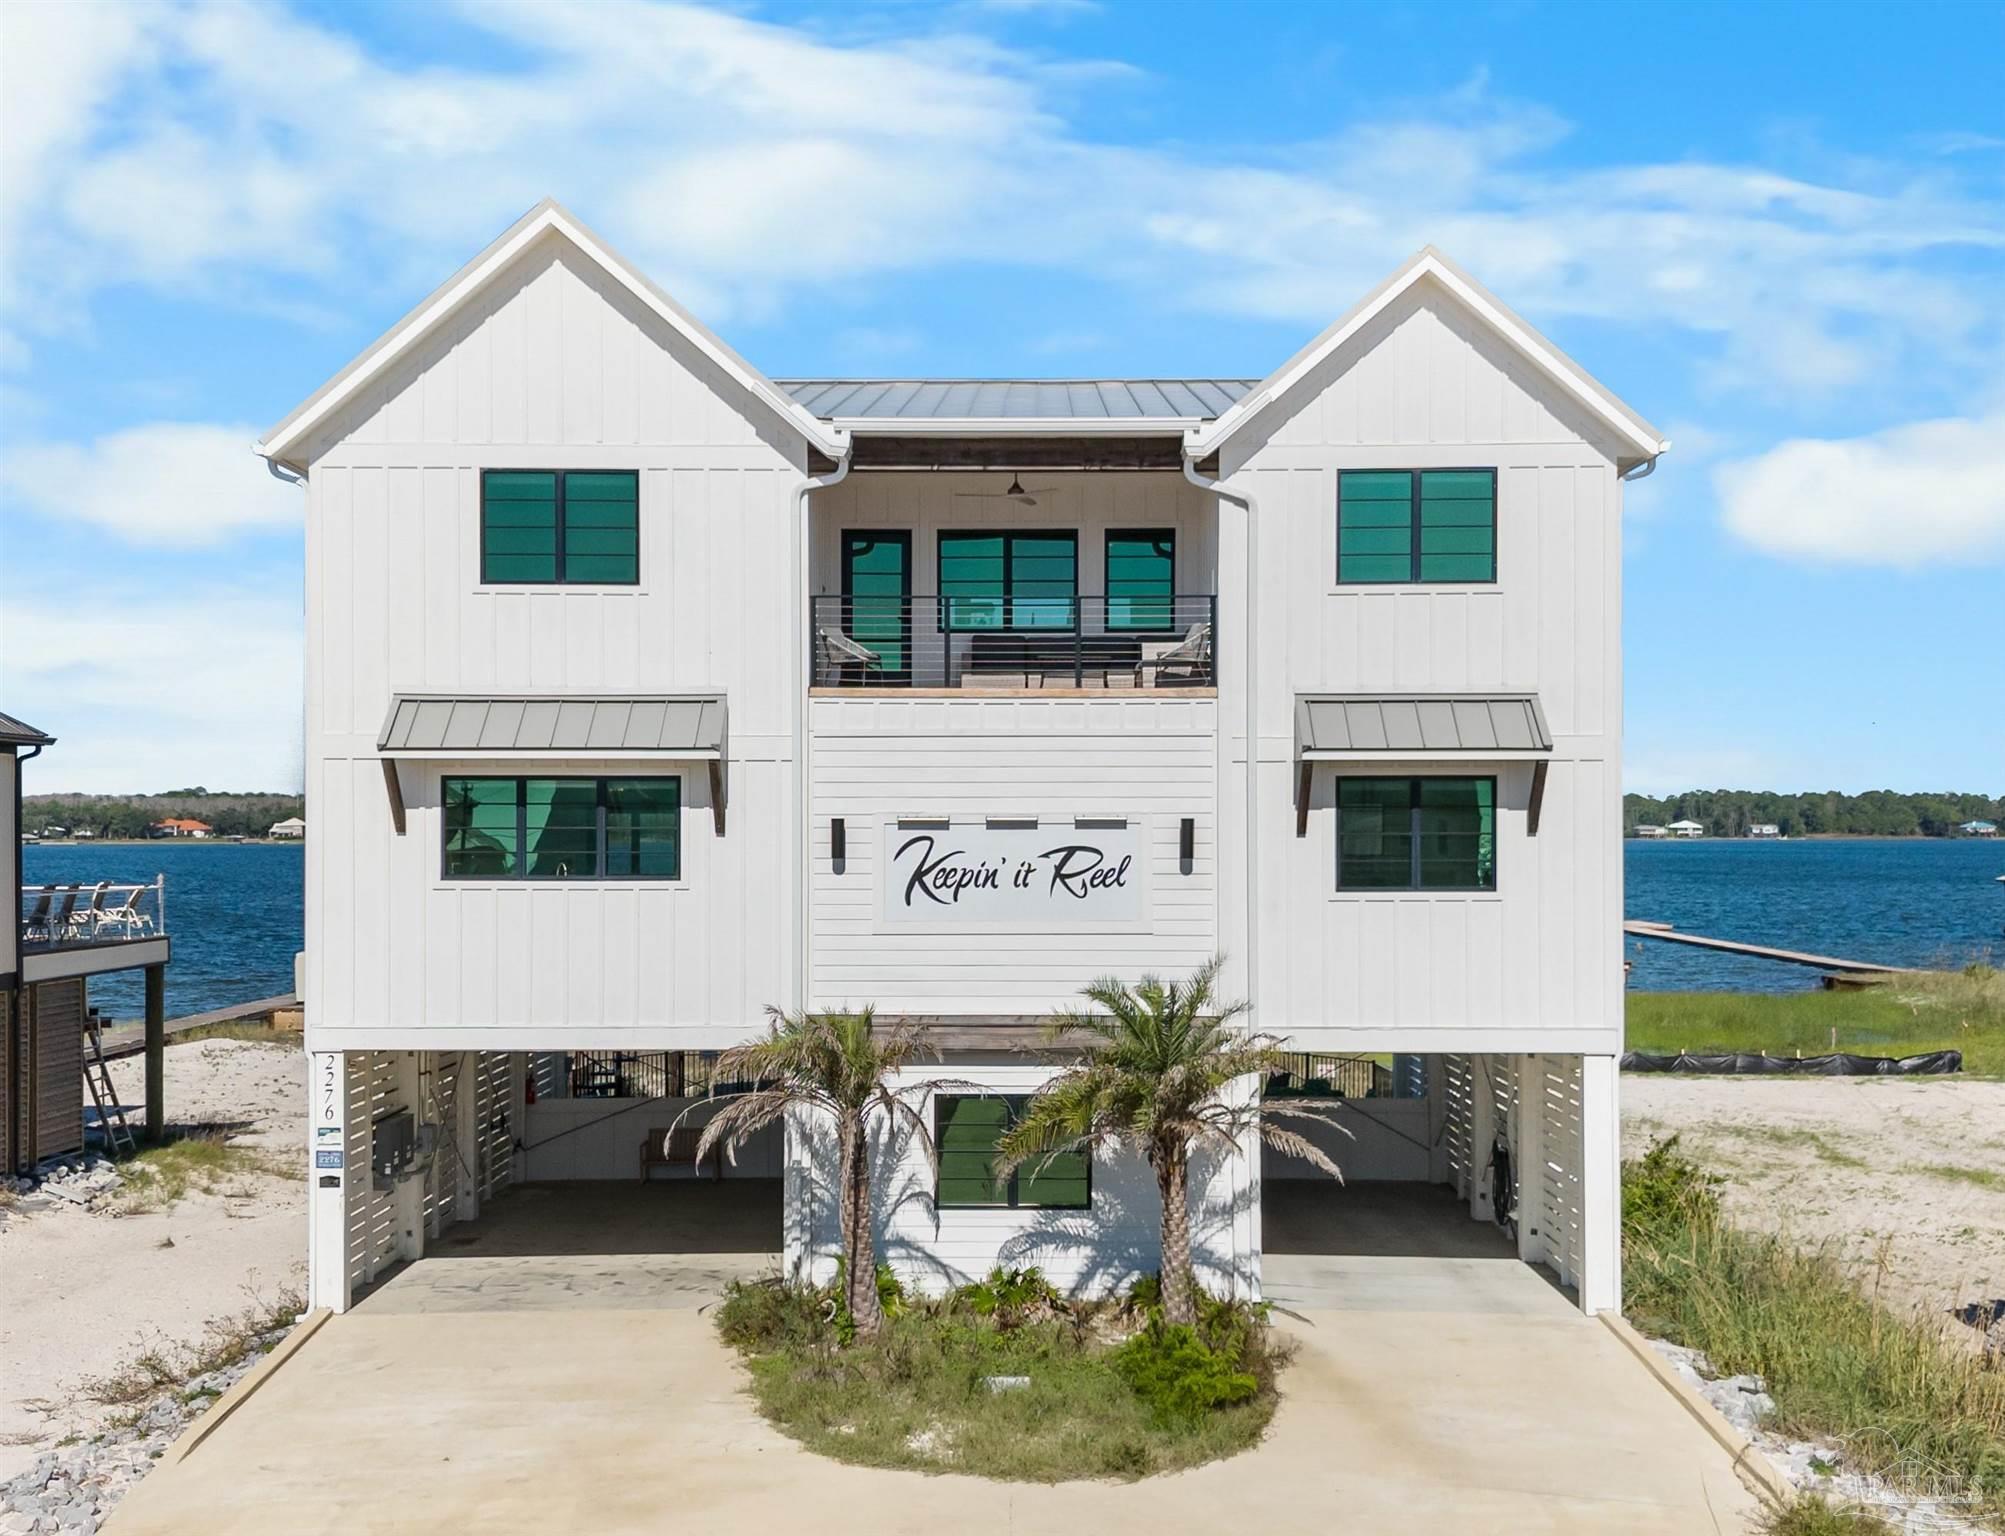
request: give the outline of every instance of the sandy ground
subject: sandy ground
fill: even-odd
[[[0,1228],[0,1481],[12,1475],[67,1433],[95,1424],[101,1413],[75,1390],[81,1380],[117,1370],[151,1345],[198,1341],[206,1325],[303,1283],[306,1232],[304,1180],[233,1174],[217,1194],[192,1194],[164,1211],[125,1216],[64,1206],[31,1214],[8,1214]],[[297,1047],[206,1039],[169,1048],[164,1059],[170,1124],[221,1122],[240,1127],[231,1140],[286,1155],[299,1155],[305,1109],[305,1056]],[[113,1080],[126,1104],[143,1103],[143,1058],[113,1063]],[[29,1406],[39,1399],[56,1404],[53,1414]]]
[[[1730,1212],[1741,1222],[1787,1233],[1804,1245],[1831,1243],[1871,1283],[1883,1254],[1886,1267],[1881,1294],[1891,1303],[1938,1311],[2005,1296],[2005,1082],[1955,1079],[1679,1078],[1630,1074],[1621,1081],[1625,1155],[1637,1155],[1654,1139],[1678,1131],[1684,1146],[1729,1181],[1723,1193]]]

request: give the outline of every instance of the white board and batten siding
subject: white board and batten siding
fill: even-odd
[[[816,697],[810,704],[811,1006],[873,1006],[886,1014],[1038,1016],[1079,1002],[1079,988],[1103,975],[1182,974],[1203,963],[1217,949],[1216,704],[1210,698],[911,699]],[[1110,927],[1062,915],[1040,927],[942,922],[920,932],[885,919],[882,862],[896,848],[898,818],[945,818],[957,828],[981,827],[989,818],[1032,819],[1062,841],[1078,819],[1126,819],[1146,867],[1146,918]],[[847,859],[838,871],[831,856],[831,823],[844,819]],[[1194,857],[1187,871],[1180,860],[1180,823],[1194,821]]]
[[[784,839],[793,800],[789,502],[806,471],[804,444],[577,251],[553,241],[525,259],[347,409],[311,444],[307,536],[307,1018],[315,1049],[614,1046],[714,1047],[742,1039],[792,987],[788,917],[797,862]],[[664,886],[444,882],[440,875],[439,780],[454,764],[406,762],[407,832],[395,835],[375,739],[394,694],[721,691],[729,697],[728,832],[715,835],[701,763],[621,764],[615,771],[683,774],[683,880]],[[632,587],[488,586],[480,582],[480,472],[488,468],[629,469],[639,472],[640,581]],[[583,773],[593,766],[559,759],[459,771]]]
[[[986,1274],[992,1269],[1036,1266],[1062,1293],[1098,1296],[1120,1291],[1161,1267],[1160,1202],[1153,1174],[1137,1151],[1122,1147],[1093,1154],[1090,1209],[938,1208],[934,1200],[934,1169],[923,1145],[910,1132],[874,1138],[873,1212],[879,1260],[890,1264],[908,1286],[934,1296]],[[1258,1296],[1259,1221],[1256,1162],[1201,1154],[1191,1171],[1192,1246],[1201,1281],[1217,1294]],[[789,1207],[786,1267],[822,1283],[832,1280],[841,1243],[834,1184],[838,1161],[825,1122],[799,1113],[788,1120]],[[1030,1094],[1050,1076],[1050,1068],[1034,1062],[959,1061],[911,1070],[901,1081],[941,1085],[907,1098],[927,1126],[934,1125],[933,1094],[983,1091],[1007,1095]]]
[[[1308,1046],[1427,1052],[1478,1049],[1611,1052],[1620,1044],[1620,527],[1622,492],[1608,435],[1441,292],[1424,283],[1395,304],[1228,452],[1221,474],[1256,500],[1259,829],[1259,1022]],[[1531,764],[1358,763],[1315,767],[1307,836],[1296,836],[1293,702],[1302,693],[1518,693],[1537,692],[1555,741],[1537,837],[1528,834]],[[1339,773],[1424,773],[1495,772],[1500,796],[1495,893],[1344,893],[1335,888],[1334,782]],[[1338,477],[1342,470],[1494,467],[1497,472],[1497,581],[1480,584],[1341,586],[1336,582]],[[1246,647],[1234,639],[1247,578],[1248,518],[1232,506],[1221,510],[1221,691],[1223,804],[1244,804]],[[1227,942],[1243,945],[1243,925],[1228,925]],[[1228,912],[1244,890],[1227,886]]]

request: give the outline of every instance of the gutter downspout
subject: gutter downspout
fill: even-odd
[[[1198,471],[1187,442],[1181,461],[1184,478],[1195,486],[1244,508],[1247,531],[1243,641],[1246,654],[1245,715],[1246,751],[1245,819],[1246,963],[1246,1016],[1249,1033],[1258,1029],[1259,928],[1258,924],[1259,808],[1257,709],[1257,626],[1256,597],[1260,589],[1257,574],[1257,501],[1251,492],[1228,489],[1222,482],[1205,478]],[[1251,1296],[1257,1299],[1262,1291],[1257,1279],[1249,1276]],[[1257,1228],[1248,1235],[1255,1250],[1262,1243]],[[1254,1204],[1254,1223],[1258,1223],[1258,1204]]]
[[[793,597],[792,638],[795,670],[792,757],[797,777],[792,845],[794,850],[792,933],[793,961],[793,1007],[805,1011],[808,997],[809,910],[808,889],[811,882],[811,862],[808,856],[811,788],[808,755],[808,693],[812,676],[807,583],[811,562],[810,496],[813,492],[836,486],[848,476],[853,462],[853,448],[848,442],[833,473],[800,481],[792,493],[791,522],[794,532],[790,589]]]

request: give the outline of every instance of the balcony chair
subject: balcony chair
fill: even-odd
[[[1192,624],[1182,641],[1144,662],[1137,670],[1138,687],[1144,682],[1144,668],[1153,667],[1155,686],[1162,686],[1165,682],[1210,683],[1213,679],[1212,656],[1212,626],[1207,620]]]
[[[34,905],[23,918],[21,935],[24,942],[49,942],[54,938],[49,924],[55,888],[52,884],[39,888]]]
[[[854,683],[866,683],[872,671],[883,672],[882,657],[833,626],[821,626],[816,633],[821,644],[824,674],[833,678],[835,686],[850,686],[852,679],[845,674],[855,673]]]

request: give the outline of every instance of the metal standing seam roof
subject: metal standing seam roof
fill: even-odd
[[[1236,379],[1057,380],[1045,379],[927,379],[917,380],[821,379],[775,381],[794,401],[822,420],[1112,420],[1204,422],[1216,419],[1258,384],[1258,380]]]
[[[14,717],[0,713],[0,746],[44,746],[52,744],[55,739]]]
[[[726,700],[722,694],[686,695],[395,696],[379,737],[378,751],[392,755],[424,753],[507,754],[621,752],[723,754],[726,738]]]
[[[1536,693],[1498,695],[1357,695],[1297,696],[1297,751],[1303,755],[1380,753],[1388,755],[1421,755],[1452,752],[1549,752],[1554,747]]]

